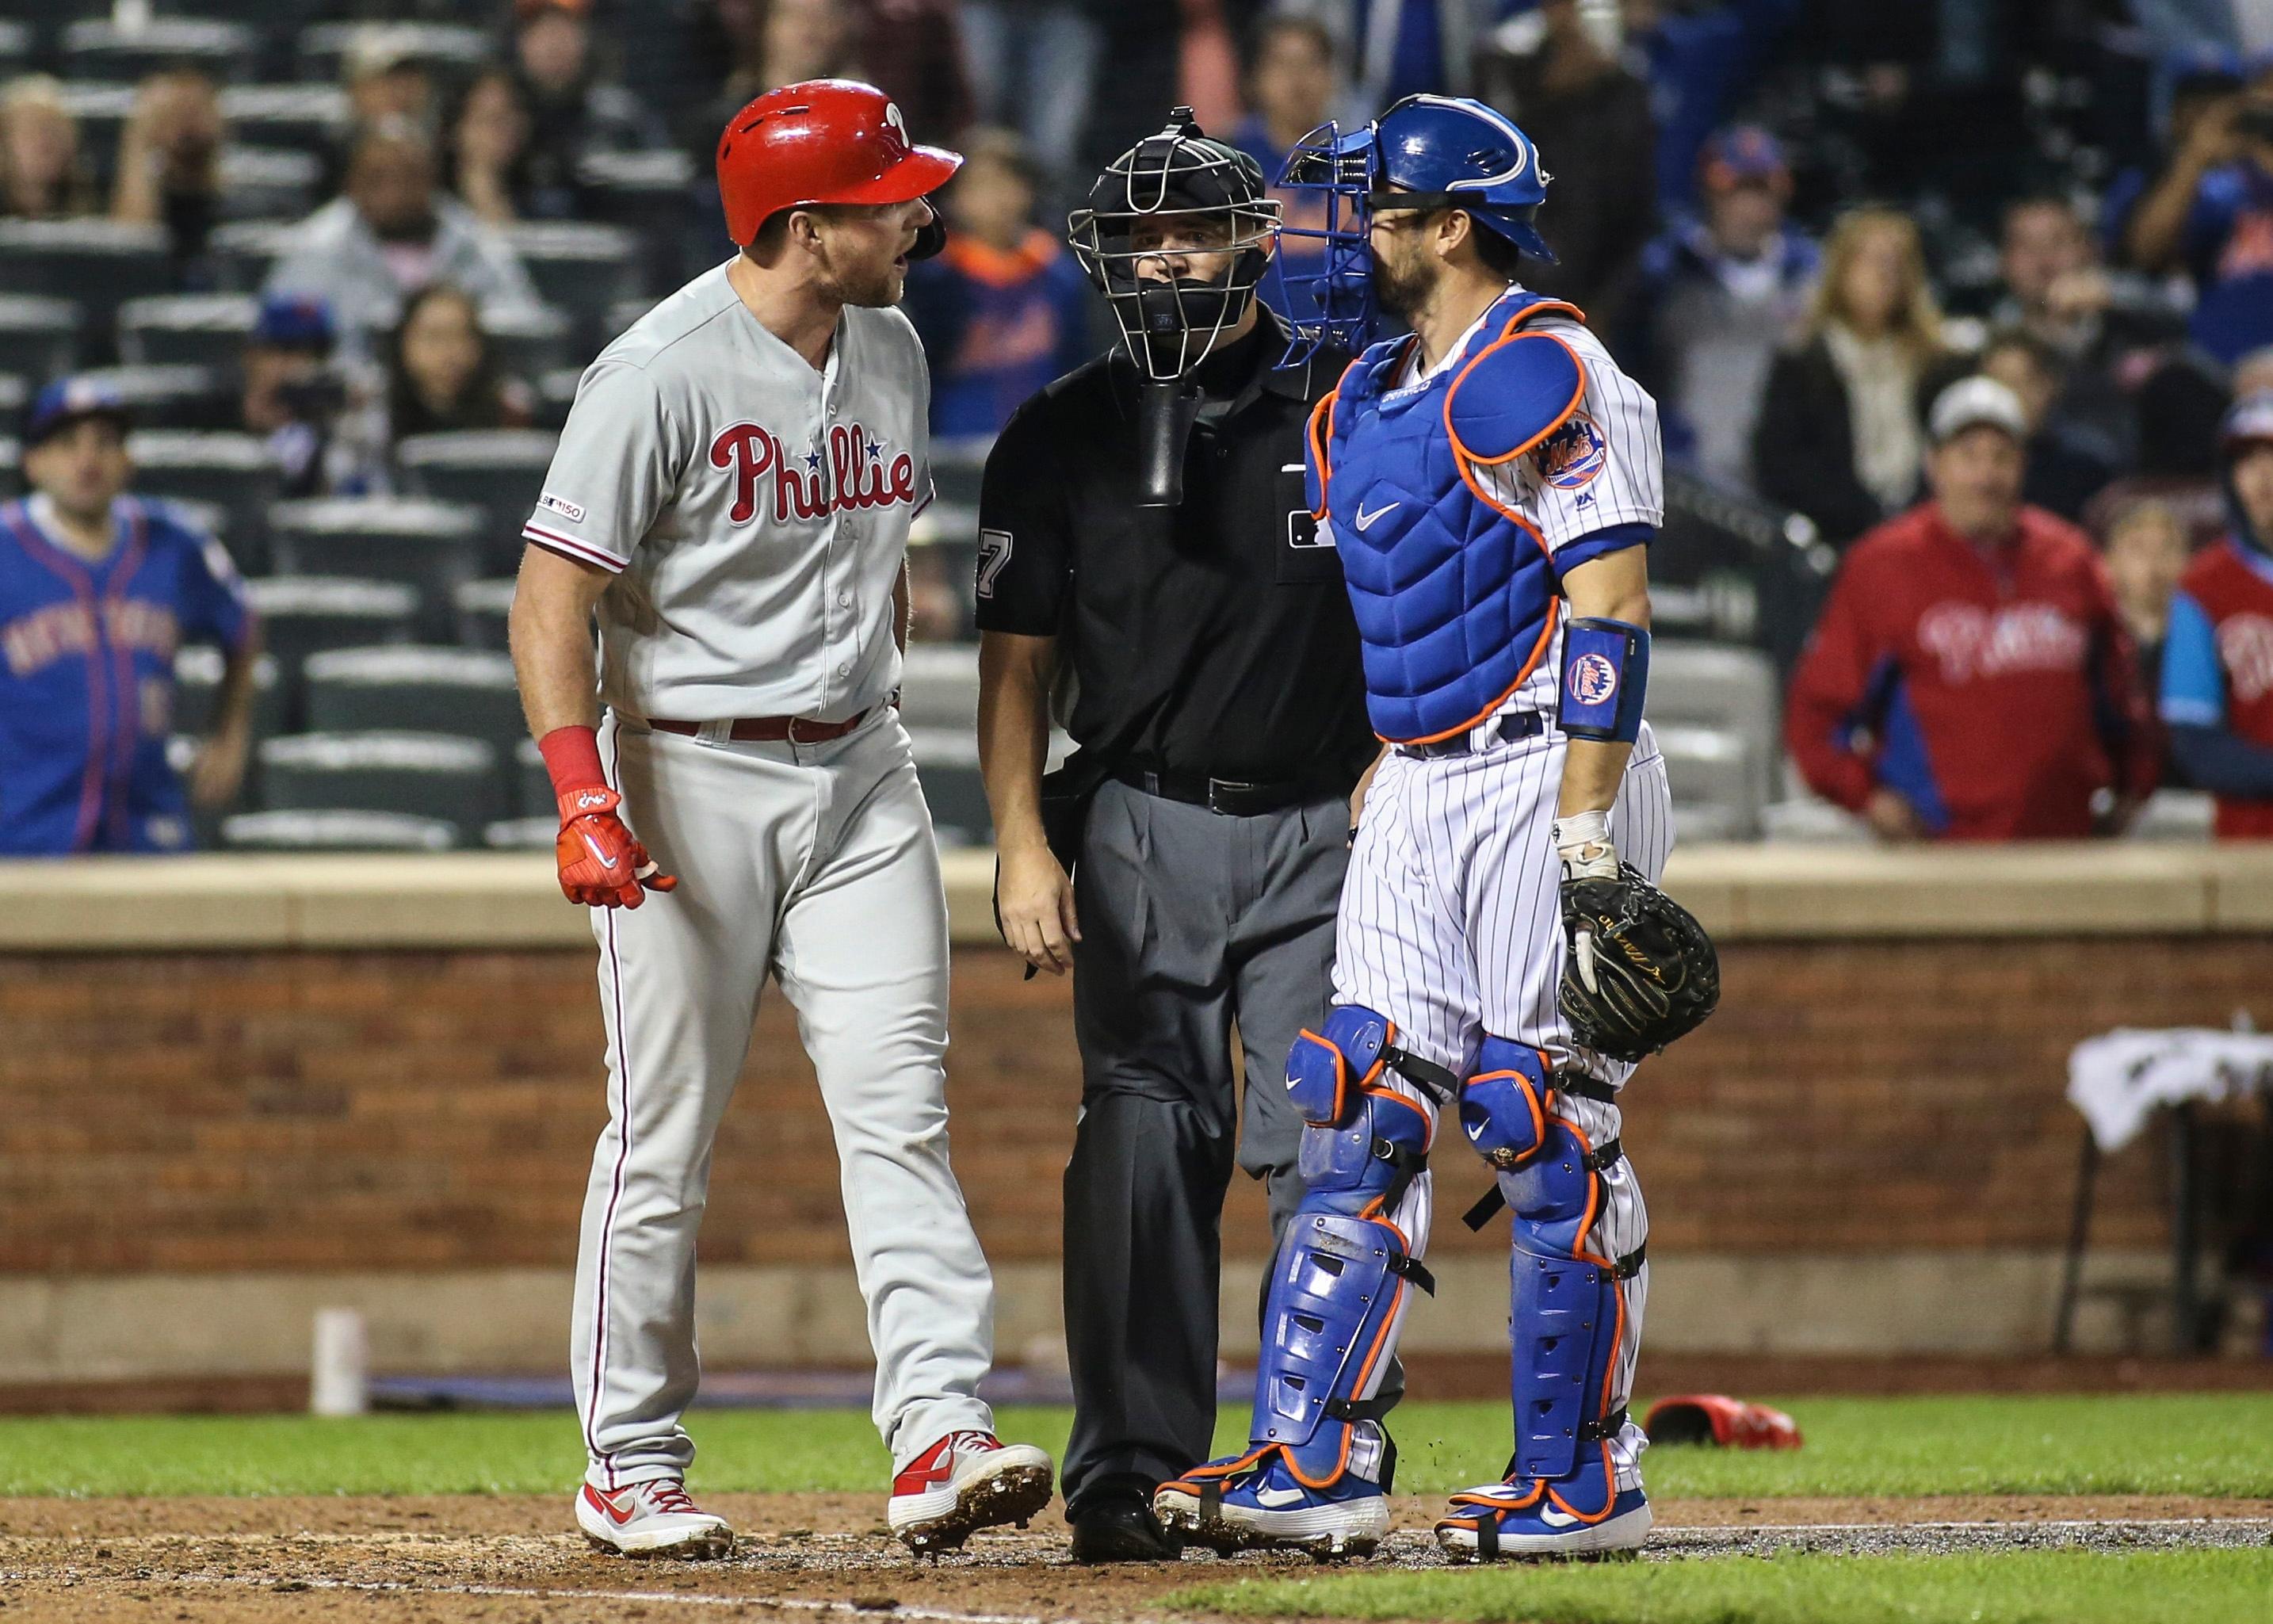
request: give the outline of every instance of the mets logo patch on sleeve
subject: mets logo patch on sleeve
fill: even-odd
[[[1543,442],[1533,456],[1541,477],[1554,488],[1576,491],[1594,482],[1607,464],[1607,442],[1594,420],[1584,412],[1578,412]]]

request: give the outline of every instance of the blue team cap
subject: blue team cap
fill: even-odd
[[[60,379],[47,385],[36,395],[27,413],[21,439],[24,448],[29,449],[82,418],[100,417],[114,420],[124,429],[131,425],[132,413],[124,396],[114,386],[99,380],[82,376]]]
[[[329,352],[334,342],[335,330],[328,302],[312,296],[271,294],[262,299],[251,338],[253,342],[273,348]]]
[[[2262,390],[2240,396],[2229,409],[2221,425],[2220,443],[2228,455],[2245,444],[2273,442],[2273,390]]]
[[[1770,132],[1758,125],[1741,124],[1726,127],[1707,139],[1700,156],[1699,178],[1708,190],[1725,192],[1746,183],[1789,181],[1789,167],[1783,147]]]

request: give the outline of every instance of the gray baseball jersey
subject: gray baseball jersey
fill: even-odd
[[[886,701],[900,680],[891,610],[911,520],[929,501],[926,362],[912,327],[897,310],[846,307],[823,372],[817,372],[745,308],[721,265],[665,299],[611,344],[584,373],[541,496],[522,533],[528,541],[619,575],[600,601],[600,696],[631,716],[703,721],[757,715],[837,720]]]

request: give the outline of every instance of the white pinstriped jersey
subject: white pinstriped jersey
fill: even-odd
[[[699,721],[776,714],[837,720],[884,702],[900,681],[892,606],[911,520],[930,500],[927,364],[911,324],[897,309],[845,308],[823,369],[818,372],[747,311],[719,266],[663,301],[611,344],[584,373],[541,496],[522,533],[528,541],[619,575],[599,605],[602,701],[631,715]]]

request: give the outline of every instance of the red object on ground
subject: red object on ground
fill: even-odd
[[[1642,1424],[1653,1444],[1712,1444],[1726,1447],[1795,1449],[1802,1447],[1803,1436],[1790,1416],[1777,1410],[1720,1395],[1691,1395],[1660,1399],[1649,1410]]]

